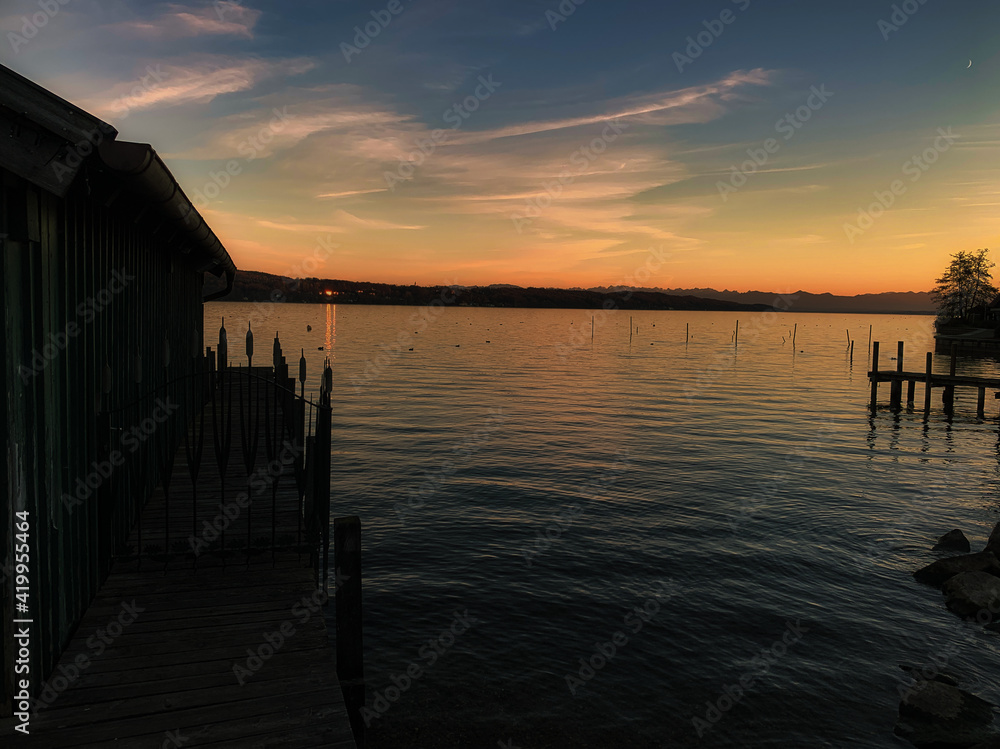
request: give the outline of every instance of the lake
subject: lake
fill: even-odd
[[[206,342],[213,345],[224,314],[234,363],[250,318],[262,352],[278,330],[286,353],[305,351],[314,392],[324,357],[332,358],[334,373],[333,513],[363,519],[365,659],[372,747],[909,747],[893,734],[901,686],[909,684],[898,665],[942,662],[972,692],[1000,704],[1000,649],[995,635],[967,626],[945,609],[940,591],[913,582],[911,571],[936,559],[931,546],[944,531],[961,527],[979,551],[999,515],[997,401],[987,400],[987,421],[975,419],[975,393],[959,392],[953,419],[942,414],[938,392],[930,418],[924,422],[922,386],[917,387],[917,412],[868,411],[868,328],[882,345],[881,368],[893,368],[897,340],[907,341],[906,369],[923,370],[933,317],[780,313],[646,312],[561,310],[213,303],[206,306]],[[959,373],[996,373],[993,360],[959,360]]]

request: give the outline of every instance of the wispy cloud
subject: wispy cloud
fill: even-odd
[[[260,11],[246,7],[232,0],[218,0],[197,9],[175,4],[168,5],[166,12],[154,18],[121,22],[112,26],[116,33],[145,38],[172,39],[210,35],[226,35],[252,39],[254,29],[261,15]]]
[[[316,63],[304,58],[281,60],[244,59],[218,56],[191,57],[180,63],[158,66],[162,80],[154,85],[140,86],[133,80],[117,83],[87,101],[88,106],[97,114],[119,113],[124,102],[130,110],[136,111],[195,103],[206,103],[226,94],[252,91],[261,83],[270,79],[301,74],[313,68]]]

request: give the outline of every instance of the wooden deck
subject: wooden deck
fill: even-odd
[[[239,447],[239,426],[235,423],[234,452],[226,477],[225,498],[208,429],[196,500],[185,462],[184,445],[179,448],[169,492],[169,512],[163,487],[158,487],[142,512],[142,542],[137,523],[129,542],[133,549],[145,549],[149,557],[117,562],[68,644],[31,720],[31,738],[15,745],[46,747],[356,747],[336,670],[332,620],[328,631],[309,553],[299,545],[299,499],[292,469],[281,470],[275,490],[249,491],[255,503],[228,524],[225,555],[215,539],[214,548],[195,556],[191,543],[220,512],[220,505],[230,505],[249,486]],[[14,722],[6,719],[1,730],[12,736]],[[254,548],[274,539],[280,548]],[[256,466],[268,463],[262,446]]]
[[[924,413],[930,414],[932,393],[935,388],[942,388],[942,400],[945,411],[951,413],[954,406],[955,391],[957,387],[975,388],[977,392],[977,418],[985,418],[986,390],[1000,390],[1000,378],[959,375],[956,372],[958,347],[952,344],[950,366],[948,374],[933,372],[933,353],[927,352],[925,356],[925,368],[923,372],[907,371],[903,370],[904,356],[904,341],[897,342],[896,368],[892,370],[879,370],[879,342],[875,341],[872,350],[872,370],[867,373],[871,386],[871,399],[870,406],[873,411],[877,408],[877,397],[878,385],[883,382],[890,382],[890,408],[900,409],[903,401],[903,384],[907,385],[905,401],[909,408],[914,404],[916,383],[922,383],[924,394]],[[1000,392],[994,395],[1000,399]]]

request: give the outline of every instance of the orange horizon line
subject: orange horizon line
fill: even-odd
[[[358,280],[346,278],[317,278],[318,281],[332,281],[363,284],[375,284],[395,286],[410,286],[437,287],[448,286],[485,287],[500,285],[512,286],[522,288],[537,288],[567,290],[575,288],[587,290],[592,288],[615,287],[653,291],[658,289],[666,291],[666,287],[651,287],[629,286],[611,283],[588,286],[525,285],[501,281],[495,281],[488,283],[461,283],[457,284],[423,283],[412,284],[387,281],[367,280]],[[713,286],[694,286],[690,287],[671,287],[683,291],[692,291],[700,289],[708,289],[721,293],[753,293],[776,294],[806,293],[816,295],[829,294],[835,296],[858,296],[883,294],[932,293],[933,289],[919,290],[908,289],[904,290],[864,291],[852,293],[827,291],[817,292],[800,288],[789,291],[766,290],[750,288],[743,290],[728,288],[719,289]],[[298,280],[305,279],[254,269],[238,269],[237,272],[253,272]]]

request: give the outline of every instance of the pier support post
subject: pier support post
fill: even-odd
[[[890,407],[897,410],[901,405],[903,381],[899,379],[892,380],[890,391]],[[904,342],[899,340],[897,348],[897,373],[902,372]]]
[[[933,353],[927,351],[926,358],[925,390],[924,409],[925,417],[929,415],[931,407],[932,383]]]
[[[365,723],[361,711],[365,704],[365,694],[363,660],[363,625],[361,547],[361,525],[358,516],[334,518],[335,595],[336,627],[337,674],[341,684],[355,738],[359,747],[364,747]]]
[[[944,387],[943,392],[943,406],[947,414],[952,414],[954,405],[954,395],[955,389],[954,385],[949,384]],[[956,374],[957,368],[957,343],[951,343],[951,356],[949,373],[953,378]]]
[[[985,417],[985,399],[986,387],[978,387],[977,412],[977,417],[981,419]]]
[[[912,408],[914,404],[915,396],[915,380],[909,380],[907,383],[907,392],[906,403],[907,407]]]
[[[879,341],[874,341],[872,351],[872,370],[870,375],[871,381],[871,401],[870,406],[873,411],[877,408],[878,371],[879,361]]]

